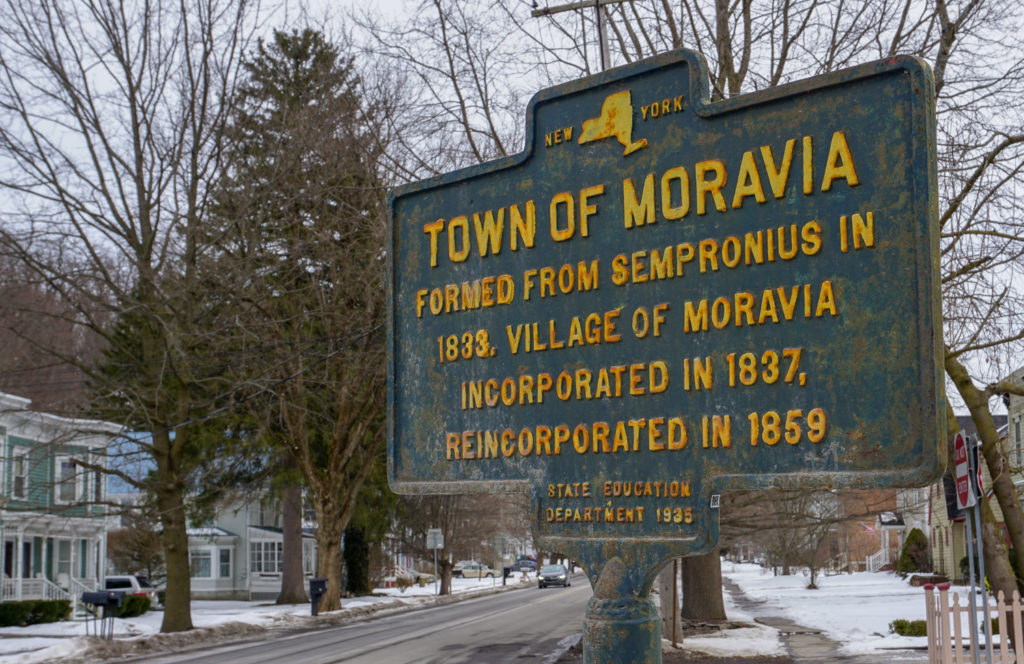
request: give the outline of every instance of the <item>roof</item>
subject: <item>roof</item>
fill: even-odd
[[[265,533],[279,535],[283,536],[283,529],[278,527],[264,526],[255,526],[251,525],[247,527],[251,530],[255,530],[265,532]],[[315,533],[314,529],[302,527],[302,537],[315,538]]]
[[[881,528],[900,528],[904,526],[903,517],[893,512],[886,511],[879,514],[877,519],[878,523]]]
[[[977,436],[977,429],[970,415],[957,415],[957,419],[960,429],[964,431],[966,435],[973,436]],[[1004,434],[1007,428],[1008,418],[1007,414],[998,415],[992,414],[993,422],[1000,434]]]
[[[187,534],[189,537],[202,538],[225,537],[239,537],[236,533],[231,532],[222,528],[216,527],[196,527],[194,528],[187,528]]]

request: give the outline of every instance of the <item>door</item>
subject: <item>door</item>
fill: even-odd
[[[32,545],[31,541],[24,541],[22,544],[22,578],[32,578]]]
[[[4,543],[3,558],[3,572],[4,578],[14,578],[14,566],[15,544],[13,541],[6,540]]]

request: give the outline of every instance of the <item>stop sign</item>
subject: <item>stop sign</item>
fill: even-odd
[[[975,496],[971,488],[967,443],[962,431],[957,433],[954,442],[954,475],[956,486],[957,505],[961,510],[975,505]]]

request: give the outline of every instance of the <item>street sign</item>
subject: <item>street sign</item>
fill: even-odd
[[[650,543],[659,556],[701,553],[717,541],[717,512],[709,509],[711,495],[740,488],[883,487],[927,484],[942,471],[941,374],[933,94],[930,72],[920,59],[901,57],[711,104],[705,65],[696,53],[678,51],[540,92],[529,105],[524,153],[397,189],[391,197],[389,336],[389,473],[394,489],[404,492],[531,491],[541,546],[570,555],[588,549],[601,558],[628,543]]]
[[[428,529],[426,536],[426,549],[444,549],[444,541],[442,529]]]
[[[960,509],[965,509],[975,504],[975,492],[972,488],[970,473],[969,454],[966,438],[962,431],[956,434],[954,441],[954,477],[956,489],[957,504]]]

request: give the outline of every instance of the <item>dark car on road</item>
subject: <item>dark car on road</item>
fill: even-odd
[[[538,587],[543,588],[550,586],[557,585],[565,587],[571,586],[568,570],[563,565],[557,564],[543,566],[538,575]]]

